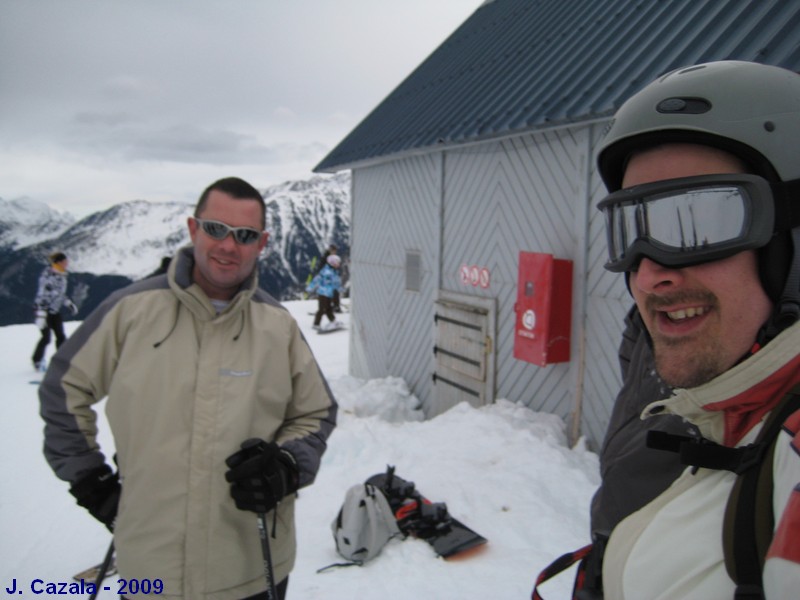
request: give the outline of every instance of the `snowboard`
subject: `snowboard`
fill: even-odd
[[[331,333],[342,330],[346,329],[347,328],[343,325],[338,325],[338,326],[327,328],[321,328],[317,330],[317,333],[321,335]]]
[[[75,581],[87,580],[85,581],[95,582],[99,574],[103,564],[101,563],[82,571],[72,576]],[[106,571],[105,578],[113,576],[117,574],[116,560],[113,558]]]
[[[394,474],[394,467],[390,465],[385,473],[377,474],[369,478],[366,482],[375,486],[385,495],[394,513],[399,528],[404,535],[409,535],[426,541],[440,557],[448,559],[456,557],[486,544],[488,540],[450,515],[445,504],[431,502],[417,491],[413,482],[409,482]]]

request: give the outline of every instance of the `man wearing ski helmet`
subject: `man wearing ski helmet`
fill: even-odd
[[[800,386],[800,323],[800,214],[800,76],[790,71],[752,63],[722,61],[675,70],[647,86],[621,106],[601,146],[597,165],[610,194],[598,205],[606,220],[609,249],[608,270],[623,273],[648,333],[659,377],[675,389],[672,397],[649,404],[641,418],[657,420],[661,415],[677,415],[695,424],[709,444],[685,444],[718,450],[716,456],[740,456],[730,449],[753,444],[771,413],[781,414],[774,456],[764,469],[772,477],[771,498],[757,517],[774,518],[774,535],[756,555],[766,563],[753,574],[736,574],[741,589],[763,590],[767,598],[793,598],[800,582],[800,412],[792,412]],[[722,540],[729,535],[723,523],[727,504],[738,475],[703,458],[695,461],[663,494],[619,523],[611,533],[602,567],[605,598],[731,598],[737,586],[726,568]]]

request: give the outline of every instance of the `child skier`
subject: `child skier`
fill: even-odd
[[[336,320],[333,311],[333,299],[336,291],[341,291],[341,280],[337,271],[341,264],[341,260],[338,255],[332,254],[326,258],[326,264],[306,288],[306,292],[311,293],[316,291],[318,295],[318,309],[315,315],[313,327],[320,332],[331,331],[343,327],[343,323]],[[320,325],[324,313],[328,318],[330,322],[323,326]]]

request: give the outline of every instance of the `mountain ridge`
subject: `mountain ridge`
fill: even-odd
[[[173,256],[178,249],[190,242],[186,221],[195,208],[193,204],[178,202],[125,201],[79,219],[52,209],[41,203],[25,199],[9,201],[0,199],[0,325],[31,322],[33,301],[39,276],[47,264],[47,256],[54,251],[63,251],[70,259],[69,293],[80,307],[78,318],[83,318],[112,291],[151,274],[158,269],[164,258]],[[265,200],[267,229],[271,237],[259,260],[259,286],[280,300],[297,299],[301,296],[315,257],[319,257],[331,243],[336,244],[344,258],[350,253],[350,173],[341,173],[333,176],[316,175],[306,180],[291,180],[260,190]]]

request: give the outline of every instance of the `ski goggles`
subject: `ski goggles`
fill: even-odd
[[[770,184],[761,177],[745,174],[725,174],[688,177],[639,185],[612,193],[598,204],[598,209],[605,215],[609,258],[604,268],[613,272],[635,271],[642,258],[647,257],[664,266],[678,268],[725,258],[743,250],[758,248],[766,244],[772,236],[775,224],[775,205]]]
[[[255,243],[260,239],[262,232],[252,228],[244,227],[232,227],[224,223],[213,220],[200,219],[195,217],[194,219],[208,236],[216,240],[224,240],[229,234],[233,235],[234,239],[238,244],[245,245],[249,245]]]

